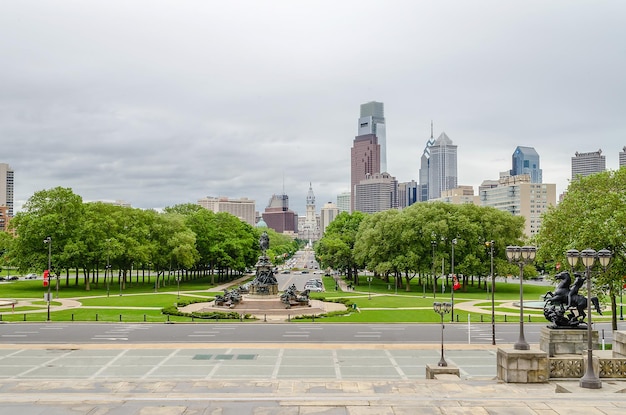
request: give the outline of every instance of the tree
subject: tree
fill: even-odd
[[[52,242],[52,262],[53,268],[58,277],[61,270],[76,266],[78,259],[76,255],[75,243],[79,236],[80,225],[84,217],[84,209],[81,197],[73,193],[71,189],[57,187],[53,189],[36,192],[24,205],[22,211],[18,212],[10,223],[10,227],[14,230],[17,236],[14,247],[14,257],[18,266],[22,269],[38,268],[42,270],[47,268],[48,258],[48,249],[43,245],[43,240],[49,236]]]
[[[0,232],[0,260],[3,267],[6,267],[8,273],[9,266],[11,265],[11,256],[12,246],[14,242],[14,237],[9,233],[5,231]]]
[[[355,285],[358,284],[358,263],[355,258],[353,249],[356,241],[356,236],[360,225],[366,215],[358,211],[351,214],[342,211],[327,227],[324,235],[318,243],[319,257],[322,261],[323,267],[330,267],[335,269],[346,270],[348,275],[348,279],[351,279]]]
[[[541,227],[536,237],[536,243],[539,247],[537,255],[538,260],[559,262],[567,265],[565,253],[570,249],[582,250],[589,248],[597,250],[605,248],[613,252],[613,259],[605,274],[597,264],[593,274],[597,287],[604,286],[608,288],[612,309],[612,322],[613,330],[617,330],[617,303],[616,298],[622,288],[623,278],[626,272],[626,169],[622,168],[616,171],[607,171],[584,177],[579,177],[571,182],[563,199],[557,206],[549,208],[542,218]]]

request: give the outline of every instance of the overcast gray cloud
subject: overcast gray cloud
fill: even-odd
[[[565,191],[571,172],[570,161],[575,152],[604,150],[608,168],[617,169],[618,153],[626,143],[625,105],[626,89],[626,3],[621,1],[319,1],[69,1],[1,0],[0,5],[0,135],[3,144],[0,162],[9,163],[15,171],[15,199],[18,207],[36,191],[57,186],[70,187],[86,200],[124,200],[136,207],[155,208],[190,202],[208,195],[252,198],[261,212],[272,194],[287,192],[292,208],[302,216],[310,181],[320,207],[350,187],[350,151],[361,104],[373,100],[384,102],[387,122],[388,171],[402,181],[417,180],[420,158],[434,122],[436,136],[444,130],[458,147],[459,184],[476,186],[510,168],[512,153],[517,145],[534,146],[540,155],[544,181],[557,184],[557,192]]]

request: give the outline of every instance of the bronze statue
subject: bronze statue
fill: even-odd
[[[570,288],[571,284],[571,277],[568,271],[563,271],[554,277],[560,281],[554,293],[550,292],[545,294],[544,315],[548,321],[553,323],[552,328],[579,328],[580,324],[583,323],[586,316],[585,310],[587,306],[587,297],[578,294],[578,290],[583,284],[585,280],[584,274],[576,272],[574,285]],[[593,296],[591,300],[597,312],[602,316],[598,298]]]
[[[265,254],[265,253],[269,247],[269,237],[266,231],[264,231],[261,235],[259,239],[259,246],[263,253],[264,256]]]

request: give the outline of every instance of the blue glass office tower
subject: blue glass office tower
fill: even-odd
[[[510,172],[512,176],[524,174],[529,174],[531,179],[531,183],[542,183],[542,171],[540,167],[540,158],[534,147],[528,147],[518,146],[512,156],[512,168]]]

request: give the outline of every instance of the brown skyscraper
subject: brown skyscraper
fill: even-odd
[[[351,212],[354,212],[355,202],[355,186],[365,179],[368,174],[372,175],[380,172],[381,148],[378,142],[377,136],[373,134],[366,134],[355,137],[351,151]]]

